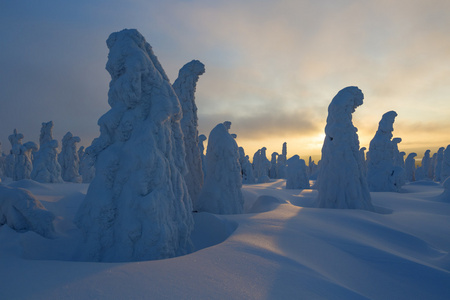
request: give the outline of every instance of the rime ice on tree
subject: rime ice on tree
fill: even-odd
[[[352,114],[359,105],[363,104],[363,93],[356,87],[347,87],[338,92],[329,105],[328,110],[327,124],[325,128],[326,135],[322,150],[322,158],[320,164],[320,168],[317,182],[318,194],[317,202],[319,207],[328,208],[343,208],[373,210],[371,199],[365,176],[363,174],[363,165],[359,151],[359,142],[357,132],[357,128],[353,126],[352,119]]]
[[[395,154],[394,149],[396,143],[391,140],[392,136],[393,126],[397,113],[394,111],[389,111],[383,115],[379,123],[378,129],[370,143],[369,152],[367,178],[370,190],[371,191],[379,192],[384,191],[399,191],[406,181],[404,168],[394,165],[394,158]]]
[[[405,168],[406,180],[410,182],[412,182],[416,180],[415,177],[415,173],[416,169],[415,164],[415,157],[418,155],[415,153],[410,153],[407,157],[405,161]]]
[[[17,133],[17,129],[14,129],[13,134],[8,136],[8,141],[9,139],[11,145],[11,149],[10,153],[5,159],[5,176],[12,178],[14,178],[15,160],[16,162],[15,152],[19,152],[22,145],[22,141],[24,137],[22,133]]]
[[[242,179],[242,183],[247,184],[253,184],[257,181],[256,180],[253,173],[253,167],[249,160],[249,156],[245,154],[244,148],[240,147],[239,148],[239,160],[241,167]]]
[[[179,71],[178,77],[173,85],[174,90],[176,93],[181,104],[183,113],[183,117],[181,120],[181,126],[184,137],[184,142],[186,153],[186,162],[188,171],[184,176],[187,187],[195,209],[198,196],[201,190],[203,183],[203,174],[201,160],[201,155],[199,147],[197,108],[195,102],[195,94],[197,82],[199,78],[205,71],[205,67],[199,60],[193,60],[182,67]]]
[[[289,159],[288,158],[287,165],[287,172],[286,189],[306,189],[310,188],[307,172],[306,162],[297,155],[295,155]]]
[[[33,167],[32,157],[32,153],[38,150],[36,143],[30,141],[22,145],[16,145],[13,150],[13,153],[15,157],[14,172],[13,180],[17,181],[24,179],[31,179],[31,174]]]
[[[277,172],[278,178],[286,178],[286,170],[287,152],[287,144],[288,143],[284,142],[282,148],[282,154],[280,155],[278,155],[277,162]]]
[[[394,138],[392,139],[393,149],[393,162],[394,166],[398,166],[402,168],[404,168],[404,159],[403,161],[404,152],[400,152],[398,148],[398,144],[403,140],[400,138]]]
[[[31,178],[36,181],[43,183],[62,183],[63,181],[61,174],[61,167],[57,159],[57,155],[58,141],[53,139],[52,135],[53,123],[52,121],[42,124],[39,142],[40,144],[40,149],[34,154],[33,169],[31,173]]]
[[[423,157],[421,161],[421,165],[416,171],[416,180],[419,180],[430,179],[429,172],[430,172],[431,164],[430,150],[426,150]]]
[[[271,179],[275,179],[278,178],[277,169],[277,160],[278,154],[277,152],[273,152],[271,156],[270,168],[269,172],[269,176]]]
[[[443,156],[442,166],[441,175],[441,182],[444,182],[446,178],[450,177],[450,145],[448,145],[444,151]]]
[[[82,182],[85,183],[90,183],[93,179],[95,175],[95,166],[94,168],[95,161],[94,157],[95,155],[91,153],[91,151],[90,147],[86,148],[85,152],[84,150],[83,152],[83,147],[80,147],[81,151],[79,149],[78,153],[80,161],[79,166],[79,174],[82,178]]]
[[[268,177],[270,167],[270,163],[266,156],[266,150],[268,150],[264,147],[255,152],[255,153],[253,157],[253,166],[254,174],[256,178],[258,183],[265,183],[270,181],[269,176]]]
[[[192,205],[183,176],[186,171],[184,143],[180,122],[182,116],[181,105],[167,77],[151,47],[137,30],[133,29],[112,33],[106,42],[110,51],[106,68],[111,76],[108,100],[111,109],[99,119],[100,137],[96,138],[89,148],[95,159],[96,175],[90,185],[85,198],[77,213],[75,222],[84,234],[83,259],[102,261],[134,261],[166,258],[185,254],[192,250],[190,235],[193,228]]]
[[[69,182],[81,183],[82,179],[79,173],[79,159],[76,144],[80,142],[80,138],[77,136],[73,136],[71,132],[67,132],[62,141],[62,149],[58,157],[58,161],[61,166],[61,176],[64,181]]]
[[[219,214],[238,214],[243,212],[243,197],[241,192],[242,182],[239,163],[239,156],[238,147],[233,137],[229,134],[226,126],[222,123],[216,126],[211,132],[209,136],[206,155],[207,167],[207,174],[204,185],[199,198],[199,210]]]
[[[441,173],[442,175],[442,167],[444,156],[444,152],[445,148],[444,147],[440,147],[438,150],[436,158],[436,161],[434,165],[434,176],[435,174],[434,180],[438,182],[441,182],[442,178]]]

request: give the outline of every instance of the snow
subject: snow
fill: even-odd
[[[62,148],[60,153],[58,156],[58,161],[61,167],[61,176],[64,181],[68,182],[81,183],[83,178],[79,175],[79,160],[78,153],[76,145],[82,140],[77,136],[73,136],[71,132],[67,132],[64,136],[62,142]]]
[[[195,94],[197,82],[200,76],[205,72],[205,68],[204,64],[197,60],[193,60],[186,64],[179,70],[179,74],[173,85],[174,90],[177,95],[182,107],[183,116],[180,122],[184,137],[184,142],[186,153],[187,172],[184,176],[187,187],[195,209],[197,209],[197,200],[203,184],[203,179],[202,160],[199,146],[198,129],[197,107],[195,103]]]
[[[286,189],[305,189],[310,188],[308,175],[307,174],[307,169],[305,161],[297,155],[293,155],[287,162],[287,172]]]
[[[359,141],[357,133],[357,128],[353,126],[352,119],[352,114],[358,106],[362,105],[364,96],[362,92],[359,88],[351,86],[343,89],[333,98],[328,108],[328,112],[327,123],[325,129],[325,137],[322,149],[322,157],[316,185],[318,190],[317,206],[324,208],[331,208],[360,209],[373,210],[370,196],[366,179],[364,175],[364,166],[361,155],[359,151]]]
[[[208,139],[208,143],[206,155],[207,169],[205,181],[198,202],[198,211],[209,212],[219,214],[238,214],[243,212],[243,200],[241,190],[242,184],[241,167],[239,163],[239,152],[237,144],[233,137],[229,134],[228,129],[231,124],[219,123],[211,132]]]
[[[405,193],[385,192],[372,193],[372,203],[381,213],[357,210],[316,209],[313,205],[317,190],[285,190],[285,180],[278,180],[263,184],[243,185],[246,213],[237,215],[216,215],[204,212],[194,214],[195,226],[192,236],[195,252],[170,259],[122,263],[75,262],[69,256],[76,251],[70,239],[79,239],[81,234],[71,221],[88,188],[87,184],[38,184],[29,180],[16,182],[29,189],[45,207],[57,216],[54,222],[58,238],[46,239],[33,232],[19,233],[6,226],[0,226],[0,269],[8,271],[1,274],[0,299],[155,299],[385,299],[450,299],[450,263],[450,204],[437,200],[443,189],[439,184],[420,182],[404,185]]]
[[[137,30],[131,29],[112,33],[107,41],[109,51],[107,69],[111,76],[108,99],[111,109],[99,119],[100,135],[87,150],[95,160],[96,174],[76,215],[75,222],[82,231],[84,238],[79,259],[93,261],[135,261],[167,258],[185,254],[191,251],[190,235],[193,228],[192,205],[183,176],[186,170],[184,144],[180,121],[182,115],[180,103],[167,77],[151,47]]]

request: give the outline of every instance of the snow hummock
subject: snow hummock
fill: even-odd
[[[243,199],[241,191],[242,185],[241,168],[239,162],[239,152],[237,144],[233,137],[229,134],[227,124],[219,123],[211,132],[208,139],[208,143],[206,155],[207,174],[205,180],[198,202],[198,210],[218,214],[239,214],[243,212]]]
[[[39,142],[40,146],[39,150],[34,155],[33,165],[33,169],[31,173],[31,179],[43,183],[62,183],[63,181],[61,174],[61,167],[57,159],[58,153],[57,149],[58,147],[58,141],[54,139],[52,135],[53,123],[52,121],[42,123],[42,124]]]
[[[325,130],[326,135],[322,149],[322,157],[316,186],[318,190],[317,205],[322,208],[343,208],[373,210],[371,199],[366,179],[364,175],[364,165],[359,150],[359,141],[357,133],[357,128],[353,126],[352,119],[352,114],[358,106],[362,105],[364,96],[362,92],[359,88],[351,86],[343,89],[333,98],[328,108],[328,115]]]
[[[395,111],[390,111],[385,113],[379,123],[378,129],[370,143],[369,150],[368,168],[367,175],[367,180],[370,190],[378,192],[387,191],[400,191],[406,180],[405,170],[401,166],[397,145],[402,139],[396,139],[392,140],[393,125],[397,114]]]
[[[75,222],[84,235],[84,242],[81,247],[81,259],[92,261],[136,261],[167,258],[186,254],[192,250],[190,235],[193,228],[192,205],[183,176],[186,171],[184,143],[180,123],[182,113],[179,101],[167,77],[151,47],[136,29],[126,29],[111,34],[106,42],[110,51],[106,68],[111,76],[108,100],[111,109],[99,119],[100,134],[88,149],[95,159],[96,174],[89,187],[87,194],[76,215]]]
[[[195,94],[197,82],[200,76],[205,72],[205,68],[204,64],[197,60],[193,60],[186,64],[179,70],[179,74],[173,85],[175,91],[181,104],[183,116],[181,120],[181,127],[183,132],[186,155],[187,172],[184,176],[189,193],[192,200],[194,209],[197,209],[197,202],[203,183],[203,175],[201,154],[199,146],[198,129],[197,107],[195,103]]]
[[[44,207],[35,197],[30,191],[20,188],[11,187],[0,184],[0,226],[6,224],[11,228],[19,232],[33,231],[45,237],[50,238],[54,237],[55,231],[52,223],[55,218],[55,216]]]

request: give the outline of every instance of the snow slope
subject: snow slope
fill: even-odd
[[[444,191],[440,185],[428,181],[405,185],[403,193],[381,192],[370,194],[377,213],[367,211],[312,208],[317,192],[313,190],[286,190],[284,179],[262,184],[243,186],[246,214],[232,215],[194,214],[195,226],[192,237],[196,251],[184,256],[163,260],[126,263],[99,263],[70,261],[76,252],[80,232],[71,221],[87,190],[88,184],[38,184],[29,180],[16,182],[14,186],[29,189],[45,207],[58,217],[54,224],[59,237],[51,240],[45,239],[33,232],[17,233],[7,226],[0,227],[0,299],[366,299],[450,299],[450,203],[441,202],[439,195]]]

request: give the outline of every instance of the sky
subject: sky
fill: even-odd
[[[173,84],[184,63],[197,59],[205,64],[206,71],[198,81],[196,96],[200,134],[208,135],[214,126],[224,121],[232,121],[231,132],[237,134],[237,141],[251,158],[258,149],[266,147],[269,160],[272,152],[281,152],[283,142],[287,142],[289,156],[297,154],[306,160],[310,154],[318,161],[323,141],[328,105],[339,90],[347,86],[358,86],[365,95],[364,104],[356,109],[352,119],[358,130],[360,145],[368,148],[382,115],[392,109],[398,113],[394,126],[394,137],[401,137],[400,150],[408,153],[415,150],[420,158],[426,149],[434,151],[450,142],[450,0],[419,1],[415,0],[315,0],[311,1],[217,0],[156,1],[136,0],[62,1],[0,0],[0,141],[6,153],[10,148],[8,137],[15,128],[25,136],[24,141],[38,141],[42,122],[54,121],[53,137],[60,140],[68,130],[82,139],[80,145],[89,146],[93,138],[99,136],[98,118],[109,110],[107,95],[110,77],[105,68],[108,52],[105,41],[111,33],[127,28],[136,28],[152,47]]]

